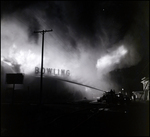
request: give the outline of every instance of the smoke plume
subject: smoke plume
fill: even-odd
[[[9,2],[8,10],[4,8],[2,9],[1,28],[1,56],[7,59],[12,64],[16,64],[20,65],[20,72],[34,76],[35,67],[40,67],[41,59],[41,55],[42,35],[33,33],[34,31],[39,30],[53,29],[53,31],[49,33],[45,33],[44,50],[44,67],[47,68],[70,70],[70,75],[69,79],[81,83],[96,87],[105,90],[109,90],[118,86],[115,80],[110,82],[109,73],[110,72],[117,69],[128,68],[137,64],[141,60],[143,55],[140,53],[143,40],[140,35],[141,32],[146,31],[148,26],[147,22],[142,23],[140,12],[143,11],[144,15],[143,19],[147,20],[147,14],[139,5],[139,3],[129,2],[125,3],[119,2],[103,2],[93,3],[87,2],[87,4],[80,2],[39,2],[25,3],[16,2],[13,4]],[[73,85],[72,88],[80,89],[80,87]],[[84,88],[85,92],[89,91],[88,89]],[[143,2],[143,8],[145,5]]]

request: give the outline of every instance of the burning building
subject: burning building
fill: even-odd
[[[149,88],[149,78],[148,77],[143,77],[141,80],[142,85],[143,83],[143,90],[139,91],[133,91],[132,93],[132,97],[131,95],[132,99],[137,100],[141,100],[148,101],[149,99],[149,91],[150,93]]]
[[[143,92],[144,100],[149,100],[149,78],[147,77],[143,77],[145,78],[142,78],[141,82],[143,85]]]

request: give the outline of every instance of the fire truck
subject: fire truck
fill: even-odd
[[[110,91],[105,93],[101,98],[97,100],[98,102],[110,104],[122,105],[130,103],[130,98],[128,96],[121,94],[123,93],[116,94],[114,90],[110,90]]]

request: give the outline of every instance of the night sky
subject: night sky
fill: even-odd
[[[70,75],[68,79],[105,90],[116,89],[118,92],[122,88],[129,90],[141,90],[142,85],[140,82],[143,77],[149,77],[149,1],[111,1],[83,2],[47,1],[1,1],[1,58],[2,69],[0,73],[17,72],[15,69],[16,65],[20,65],[20,72],[34,76],[34,70],[36,66],[40,67],[41,53],[42,35],[33,33],[34,31],[41,30],[47,30],[52,29],[52,32],[45,33],[44,52],[44,68],[52,68],[70,70]],[[9,61],[11,65],[7,65]]]

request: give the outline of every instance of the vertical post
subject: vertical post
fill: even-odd
[[[12,99],[12,106],[14,103],[14,96],[15,84],[13,84],[13,88]]]
[[[27,104],[31,103],[30,102],[29,99],[30,99],[29,86],[28,86],[27,99]]]
[[[43,82],[43,63],[44,49],[44,36],[45,32],[49,32],[54,31],[52,29],[50,30],[46,30],[38,31],[34,31],[34,33],[42,33],[42,49],[41,62],[41,73],[40,86],[40,102],[39,102],[41,106],[42,102],[42,96]]]
[[[43,59],[44,45],[44,29],[42,32],[42,49],[41,62],[41,77],[40,90],[40,104],[42,104],[42,96],[43,82]]]

